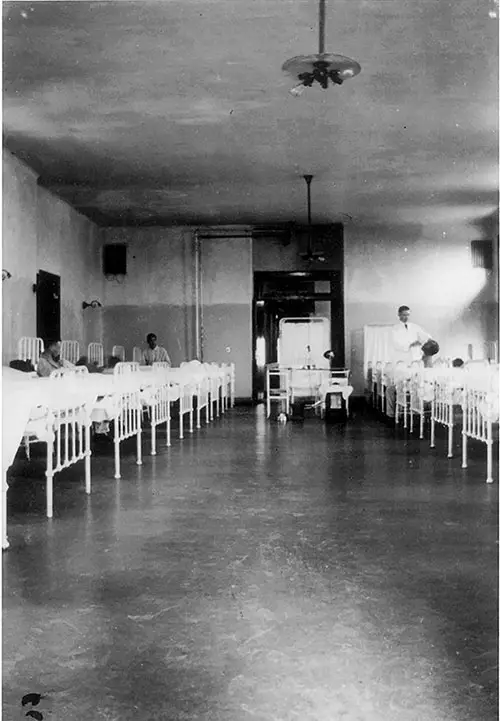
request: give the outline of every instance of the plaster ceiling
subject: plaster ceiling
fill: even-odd
[[[338,87],[312,87],[298,99],[287,92],[294,83],[281,72],[281,64],[292,56],[317,52],[318,0],[168,0],[80,2],[3,2],[4,71],[4,144],[39,173],[41,182],[101,225],[144,224],[268,224],[306,221],[306,190],[302,174],[312,173],[313,222],[346,221],[370,227],[409,227],[422,221],[471,220],[485,215],[497,206],[498,164],[498,25],[496,0],[327,0],[326,50],[354,58],[362,65],[362,74]]]

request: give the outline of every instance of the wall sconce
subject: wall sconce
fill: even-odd
[[[85,302],[85,300],[82,304],[82,309],[84,310],[89,307],[94,308],[102,307],[102,304],[97,300],[93,300],[90,302]]]
[[[9,279],[13,276],[12,275],[8,270],[4,269],[2,269],[2,281]]]

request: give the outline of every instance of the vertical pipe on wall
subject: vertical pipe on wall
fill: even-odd
[[[203,342],[204,333],[203,322],[203,296],[202,273],[202,264],[201,241],[198,231],[195,231],[194,240],[194,256],[195,294],[195,324],[196,346],[196,358],[202,362],[204,353]]]
[[[202,363],[204,360],[204,316],[203,309],[204,311],[203,294],[203,276],[202,253],[202,247],[200,242],[199,249],[199,258],[198,262],[199,270],[199,318],[200,330],[199,334],[200,340],[200,357],[199,359]]]
[[[200,261],[200,243],[198,231],[195,231],[194,236],[194,267],[195,289],[195,349],[196,359],[201,360],[200,337],[200,314],[199,310],[200,290],[200,275],[199,271]]]

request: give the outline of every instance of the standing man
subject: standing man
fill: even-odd
[[[393,350],[393,371],[396,372],[396,363],[403,361],[407,367],[414,361],[422,360],[422,352],[421,347],[432,337],[428,333],[419,326],[409,321],[410,315],[410,307],[403,305],[398,308],[398,314],[399,322],[393,328],[392,336]],[[391,424],[394,421],[396,408],[396,387],[394,383],[386,387],[386,412]]]
[[[419,326],[409,321],[410,315],[410,308],[404,305],[399,307],[398,312],[399,323],[394,326],[393,331],[394,362],[404,361],[408,364],[422,359],[422,355],[421,346],[427,341],[431,339],[431,336]]]
[[[171,366],[171,361],[165,348],[157,344],[157,336],[153,333],[149,333],[146,338],[148,346],[149,347],[143,351],[142,365],[152,366],[154,362],[166,362]]]

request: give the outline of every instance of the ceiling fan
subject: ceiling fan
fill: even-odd
[[[310,261],[314,261],[325,262],[326,259],[323,252],[314,251],[313,246],[313,231],[311,219],[311,192],[310,188],[313,175],[307,174],[303,176],[307,185],[307,197],[308,219],[307,245],[307,249],[305,253],[298,253],[303,260]]]
[[[347,79],[359,74],[361,67],[356,61],[341,55],[325,53],[325,8],[326,0],[319,0],[319,53],[315,54],[293,57],[283,63],[282,70],[286,73],[291,75],[300,82],[289,91],[293,96],[300,96],[306,87],[310,87],[316,82],[324,89],[328,88],[330,82],[336,85],[340,85]]]

